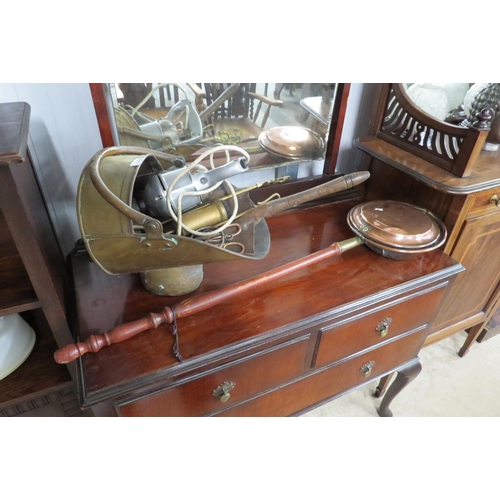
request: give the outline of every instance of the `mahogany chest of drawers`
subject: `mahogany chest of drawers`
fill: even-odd
[[[362,246],[315,264],[177,322],[181,363],[174,355],[172,349],[174,340],[171,325],[163,325],[122,342],[85,355],[76,361],[80,377],[82,406],[90,409],[98,416],[275,416],[298,415],[375,379],[397,371],[398,377],[388,390],[379,410],[380,415],[390,415],[389,405],[392,399],[419,371],[418,354],[440,303],[455,277],[464,268],[439,250],[415,259],[404,261],[389,260]],[[346,214],[359,200],[348,200],[288,212],[268,220],[272,243],[270,254],[260,261],[204,265],[204,282],[193,295],[231,284],[319,250],[335,242],[353,237],[346,223]],[[81,340],[175,304],[186,297],[157,297],[144,289],[137,275],[110,276],[98,269],[84,250],[75,250],[70,258],[74,289],[75,335]]]

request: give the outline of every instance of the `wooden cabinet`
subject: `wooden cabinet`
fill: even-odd
[[[27,143],[30,109],[26,103],[0,104],[0,317],[18,312],[35,331],[36,339],[32,353],[20,367],[0,382],[0,416],[65,416],[81,414],[77,398],[73,390],[73,381],[67,368],[56,364],[53,358],[54,349],[71,341],[71,333],[67,323],[64,302],[64,263],[59,251],[26,145]]]
[[[82,405],[100,416],[276,416],[298,415],[375,379],[397,371],[399,376],[387,392],[379,410],[382,415],[390,415],[389,402],[419,371],[418,354],[439,305],[457,274],[464,268],[438,249],[414,260],[401,261],[389,260],[362,246],[250,290],[201,312],[177,319],[178,345],[183,361],[179,362],[173,352],[172,326],[164,324],[94,353],[88,353],[76,360],[82,383]],[[270,254],[260,261],[205,264],[203,283],[193,296],[237,282],[317,251],[353,236],[346,222],[347,213],[361,198],[350,199],[288,212],[267,220],[272,241]],[[187,298],[159,297],[144,289],[137,275],[108,276],[93,263],[84,248],[76,248],[70,259],[74,286],[75,332],[80,341],[124,323],[136,320]],[[381,328],[384,319],[389,325]]]
[[[468,270],[459,277],[443,308],[439,312],[434,324],[434,331],[438,332],[474,317],[479,317],[483,323],[486,319],[483,315],[488,316],[488,305],[500,280],[500,261],[494,250],[500,247],[500,212],[466,219],[462,225],[460,236],[451,252],[451,256],[462,264]]]
[[[421,153],[417,148],[399,143],[381,128],[388,118],[383,113],[376,121],[378,125],[370,136],[363,137],[355,141],[356,146],[367,154],[371,174],[365,194],[367,199],[393,199],[409,202],[433,211],[446,225],[449,234],[443,250],[465,267],[466,271],[457,278],[450,292],[442,303],[425,344],[437,341],[464,329],[469,331],[468,337],[460,352],[461,357],[465,354],[493,315],[500,299],[500,254],[497,250],[500,243],[500,207],[496,205],[500,195],[500,152],[480,151],[480,140],[473,149],[468,161],[462,157],[462,163],[467,163],[467,168],[462,177],[455,175],[451,166],[449,171],[435,163],[430,153]],[[414,111],[426,130],[434,130],[434,135],[438,134],[439,123]],[[388,99],[394,99],[394,95],[390,93]],[[406,103],[407,110],[412,107]]]

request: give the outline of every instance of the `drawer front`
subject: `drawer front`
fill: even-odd
[[[175,386],[127,403],[117,404],[119,415],[132,417],[145,416],[199,416],[216,411],[228,406],[236,401],[241,401],[258,392],[274,387],[300,375],[303,371],[309,339],[309,333],[263,352],[251,356],[204,374],[198,378],[190,380]],[[224,393],[222,383],[229,389],[229,399]],[[214,390],[219,387],[218,395],[213,395]],[[230,387],[231,382],[235,387]]]
[[[359,317],[351,317],[346,321],[327,326],[322,328],[315,366],[320,367],[340,360],[363,350],[427,324],[433,316],[446,288],[444,284],[439,288],[417,295],[410,296],[400,302],[386,305],[371,311],[365,312]]]
[[[309,409],[363,384],[375,378],[382,376],[415,357],[420,349],[426,333],[422,330],[400,338],[373,350],[319,371],[312,375],[229,409],[213,416],[238,417],[254,417],[289,416]],[[372,366],[370,371],[366,374],[367,366]]]
[[[497,211],[500,212],[500,205],[497,206],[497,202],[500,204],[500,187],[488,190],[475,194],[473,203],[471,208],[468,213],[468,217],[480,215],[484,213],[495,212]]]

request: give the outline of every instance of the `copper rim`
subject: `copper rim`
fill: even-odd
[[[305,127],[293,126],[283,126],[270,129],[263,132],[259,135],[258,142],[262,148],[272,154],[290,159],[313,158],[320,156],[324,148],[324,141],[317,133]]]
[[[404,252],[417,253],[421,251],[428,251],[438,247],[443,244],[446,238],[446,229],[443,223],[433,214],[428,210],[406,203],[389,200],[379,200],[362,204],[355,207],[348,213],[348,224],[357,235],[367,242],[388,250],[399,250]]]

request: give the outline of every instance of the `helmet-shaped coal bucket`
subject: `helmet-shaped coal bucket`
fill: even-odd
[[[82,238],[91,258],[107,274],[139,273],[146,288],[154,293],[162,295],[182,295],[196,290],[203,280],[203,264],[237,260],[258,260],[266,256],[270,248],[270,235],[264,218],[250,228],[246,228],[240,237],[244,239],[243,252],[233,251],[230,246],[226,248],[192,237],[164,232],[164,222],[144,212],[137,202],[137,196],[144,179],[172,169],[172,155],[147,149],[132,147],[113,147],[98,151],[85,167],[80,178],[77,196],[77,215]],[[247,195],[240,202],[240,210],[247,210],[255,206]]]

